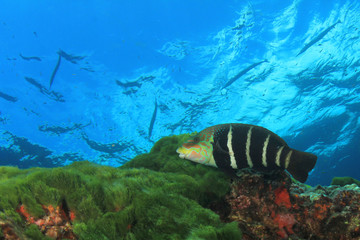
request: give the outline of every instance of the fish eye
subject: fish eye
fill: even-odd
[[[193,139],[194,144],[195,143],[198,143],[200,141],[200,137],[199,136],[195,136]]]

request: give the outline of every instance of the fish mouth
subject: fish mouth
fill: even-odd
[[[186,155],[180,151],[180,148],[179,148],[175,151],[178,153],[180,158],[185,159]]]

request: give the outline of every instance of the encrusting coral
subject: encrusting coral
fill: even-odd
[[[236,180],[232,185],[231,191],[226,197],[226,203],[231,207],[231,212],[225,220],[238,222],[243,232],[243,239],[313,239],[342,240],[360,239],[360,188],[354,184],[341,187],[337,186],[321,187],[323,186],[312,187],[293,181],[290,177],[283,173],[269,177],[263,174],[243,171],[240,175],[240,180]]]
[[[22,170],[12,167],[0,167],[0,239],[122,239],[127,240],[160,239],[240,239],[250,240],[255,239],[342,239],[360,239],[360,191],[356,185],[321,187],[312,187],[295,182],[284,172],[276,174],[263,174],[246,171],[240,171],[238,179],[232,179],[219,170],[179,158],[175,150],[189,135],[182,135],[162,138],[153,147],[149,153],[140,155],[119,168],[101,166],[87,162],[77,162],[65,167],[49,169],[37,168]]]

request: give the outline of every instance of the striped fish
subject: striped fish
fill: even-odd
[[[180,158],[187,159],[199,163],[219,168],[226,171],[235,169],[250,168],[261,171],[278,170],[286,170],[297,180],[301,182],[305,182],[308,176],[308,172],[312,170],[316,164],[317,158],[314,154],[303,152],[290,148],[284,140],[274,133],[262,127],[245,124],[232,123],[230,124],[222,124],[208,127],[189,139],[176,150]]]

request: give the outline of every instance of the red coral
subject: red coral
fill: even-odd
[[[45,215],[41,218],[35,220],[35,217],[31,216],[26,210],[24,205],[20,205],[17,210],[26,220],[29,225],[33,223],[37,225],[43,234],[54,239],[77,239],[77,237],[73,234],[72,230],[71,221],[75,219],[75,214],[70,210],[70,216],[67,215],[60,205],[55,208],[51,205],[47,206],[43,205],[42,208],[44,209]]]
[[[75,213],[72,211],[70,211],[70,221],[74,221],[76,217]]]
[[[322,220],[327,217],[328,213],[330,209],[330,205],[319,203],[315,203],[314,206],[314,216],[316,219],[321,221]]]
[[[294,234],[294,232],[292,229],[293,226],[296,222],[295,218],[293,215],[289,214],[278,214],[274,219],[274,220],[278,225],[279,229],[277,232],[278,235],[282,238],[287,238],[288,236],[288,234]]]
[[[290,198],[289,193],[285,187],[283,186],[274,190],[275,198],[275,203],[279,206],[284,206],[288,209],[290,209],[292,205],[290,201]]]
[[[32,223],[34,223],[35,222],[33,217],[29,214],[25,208],[25,206],[21,204],[21,205],[15,210],[19,213],[25,218],[27,222]]]
[[[360,239],[360,229],[358,224],[358,220],[360,215],[360,192],[359,188],[349,187],[334,187],[336,186],[325,187],[319,186],[311,188],[299,183],[293,183],[286,174],[271,178],[257,173],[243,171],[238,180],[234,181],[231,187],[231,192],[226,196],[225,200],[229,208],[230,213],[224,214],[222,219],[226,222],[233,221],[237,221],[243,233],[243,240],[268,239],[277,240],[290,238],[295,239],[310,239],[345,240]]]

